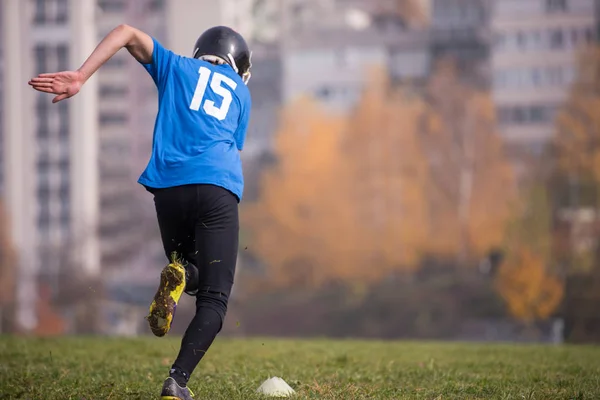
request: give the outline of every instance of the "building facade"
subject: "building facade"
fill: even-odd
[[[5,0],[1,3],[3,20],[2,60],[4,65],[3,76],[3,130],[4,134],[3,165],[5,180],[4,200],[10,220],[10,229],[19,259],[17,297],[19,324],[26,329],[34,329],[37,322],[35,307],[40,280],[51,286],[64,263],[76,263],[80,269],[91,275],[99,274],[99,263],[96,240],[93,233],[97,216],[97,206],[95,200],[95,125],[90,117],[94,110],[94,81],[80,97],[76,105],[67,101],[53,105],[49,95],[23,89],[28,79],[39,73],[67,69],[93,47],[90,21],[94,7],[93,1],[87,0],[70,3],[66,0],[38,1]]]
[[[494,9],[492,25],[495,36],[495,43],[492,55],[493,81],[493,95],[497,108],[497,114],[501,132],[509,144],[529,148],[537,153],[553,134],[554,119],[558,109],[568,97],[570,86],[576,76],[578,57],[578,51],[584,46],[596,40],[595,0],[497,0]]]
[[[120,23],[129,22],[165,41],[165,2],[154,0],[1,0],[0,5],[2,20],[0,38],[0,73],[2,77],[0,119],[2,193],[19,262],[17,297],[19,323],[25,330],[36,329],[36,304],[39,284],[49,285],[52,290],[59,287],[58,278],[74,270],[79,276],[102,280],[112,272],[139,264],[144,243],[158,235],[157,227],[148,220],[153,211],[151,199],[136,182],[148,159],[157,104],[156,90],[151,78],[124,50],[111,59],[84,87],[74,99],[52,104],[50,95],[25,89],[27,80],[40,73],[78,68],[105,34]]]

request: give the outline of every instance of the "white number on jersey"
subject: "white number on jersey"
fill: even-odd
[[[214,93],[222,97],[223,99],[220,107],[216,107],[214,101],[209,100],[205,100],[203,106],[204,111],[209,115],[216,118],[221,121],[225,119],[229,110],[232,100],[232,95],[231,90],[236,90],[237,83],[231,79],[221,74],[217,73],[212,74],[211,70],[205,67],[200,67],[199,72],[199,77],[195,91],[191,102],[189,108],[195,111],[199,110],[205,94],[206,89],[210,79],[210,86]],[[225,83],[230,89],[223,86]]]

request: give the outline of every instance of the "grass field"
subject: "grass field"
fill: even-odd
[[[298,399],[600,399],[600,347],[493,345],[477,345],[452,343],[331,341],[323,340],[301,341],[262,339],[243,340],[221,339],[216,342],[198,368],[190,383],[198,399],[259,399],[254,390],[269,376],[281,376],[296,390]],[[177,350],[178,339],[141,338],[137,339],[95,338],[30,339],[0,336],[0,399],[159,399],[158,392]]]

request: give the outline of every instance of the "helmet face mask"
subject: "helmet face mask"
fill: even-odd
[[[251,76],[250,70],[252,65],[251,61],[252,53],[249,49],[247,44],[241,35],[230,28],[222,26],[218,26],[209,29],[202,34],[196,42],[194,49],[193,57],[213,62],[224,63],[230,65],[246,84],[249,80]]]

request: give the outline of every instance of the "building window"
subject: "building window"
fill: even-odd
[[[100,124],[104,126],[106,125],[119,124],[126,124],[128,119],[126,114],[125,113],[113,112],[102,112],[104,113],[100,113],[99,120]]]
[[[544,112],[543,107],[539,106],[532,106],[530,110],[530,115],[529,115],[531,123],[532,122],[544,122]]]
[[[532,40],[535,44],[536,49],[537,48],[541,47],[542,43],[542,39],[541,35],[539,31],[536,31],[532,33]]]
[[[323,99],[328,99],[331,95],[332,94],[330,88],[324,86],[324,87],[317,89],[316,93],[315,93],[318,98]]]
[[[563,12],[567,11],[567,0],[546,0],[546,8],[547,12]]]
[[[497,109],[497,114],[498,120],[501,125],[519,125],[530,124],[551,123],[556,112],[556,107],[545,105],[534,105],[532,106],[523,106],[501,107]]]
[[[58,63],[58,69],[60,70],[64,70],[68,69],[69,65],[69,49],[67,45],[65,44],[61,44],[56,48],[56,52]]]
[[[56,23],[60,24],[64,24],[68,22],[68,13],[69,9],[68,0],[57,0],[56,9]]]
[[[99,0],[99,5],[103,12],[115,12],[113,13],[121,12],[125,10],[126,6],[125,2],[122,0]]]
[[[68,22],[68,13],[69,9],[68,0],[34,0],[34,25],[57,24],[64,24]]]
[[[45,45],[36,45],[34,51],[36,74],[42,73],[46,72],[47,50],[47,46]]]
[[[35,1],[34,24],[38,25],[43,24],[46,22],[46,0],[35,0]]]
[[[513,110],[513,118],[514,122],[519,123],[524,123],[526,120],[526,111],[524,107],[515,107]]]
[[[522,48],[526,47],[526,35],[522,32],[518,32],[517,35],[517,42],[518,46]]]
[[[594,39],[594,35],[593,30],[592,28],[587,28],[585,31],[585,39],[587,43],[592,43]]]
[[[69,103],[62,102],[58,104],[58,115],[59,119],[58,138],[64,142],[68,141],[69,133],[69,109],[68,104]],[[65,104],[61,106],[62,103],[66,103]]]
[[[37,219],[38,227],[43,236],[46,236],[46,241],[49,234],[50,222],[50,218],[49,203],[40,201],[39,208],[40,206],[38,217]]]
[[[164,9],[165,7],[165,0],[150,0],[147,6],[149,11],[154,12],[160,11]]]
[[[563,31],[559,29],[555,29],[550,32],[550,48],[553,49],[559,49],[564,47],[564,36]]]
[[[128,89],[126,86],[116,85],[111,85],[107,84],[100,86],[99,93],[100,97],[106,98],[113,97],[125,97],[128,93]]]

